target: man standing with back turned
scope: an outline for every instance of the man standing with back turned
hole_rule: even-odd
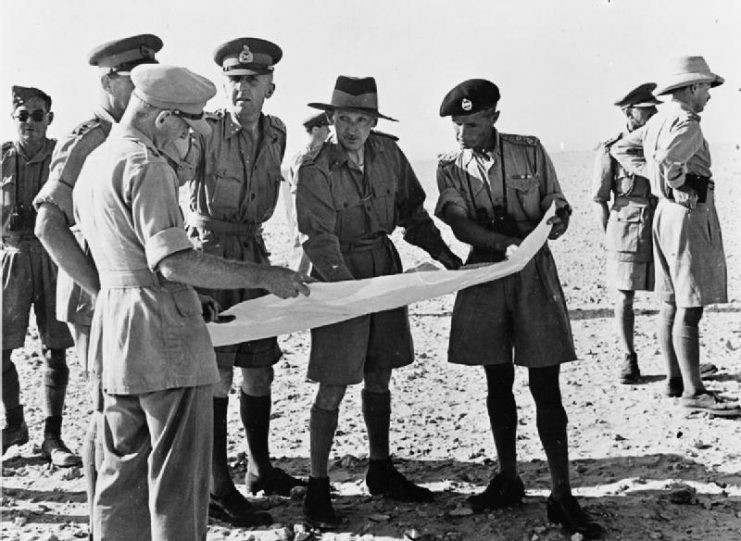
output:
[[[615,319],[625,355],[619,371],[620,382],[626,384],[637,383],[641,376],[634,344],[634,329],[635,317],[633,307],[635,291],[652,291],[654,286],[654,273],[651,234],[651,224],[656,198],[651,195],[650,183],[645,177],[627,173],[609,154],[611,146],[625,135],[643,126],[650,117],[656,113],[656,105],[662,103],[652,95],[656,83],[643,83],[615,102],[616,106],[620,107],[627,119],[626,130],[601,144],[597,152],[592,186],[593,200],[597,203],[599,224],[605,233],[605,242],[607,253],[607,273],[608,285],[617,291],[614,306]],[[612,197],[612,208],[607,207]]]
[[[149,64],[135,67],[130,76],[135,87],[125,114],[104,143],[88,157],[73,193],[75,216],[96,263],[101,287],[95,306],[90,348],[102,354],[103,413],[99,430],[104,442],[103,462],[98,475],[94,506],[94,538],[107,540],[204,541],[206,533],[212,438],[212,385],[219,379],[212,346],[202,315],[200,300],[191,285],[225,288],[261,287],[282,297],[308,294],[305,278],[287,269],[231,261],[196,252],[187,237],[178,203],[178,177],[161,150],[189,137],[189,129],[207,135],[210,130],[203,118],[203,106],[217,92],[211,81],[180,67]]]
[[[685,56],[675,60],[666,79],[653,91],[656,96],[671,94],[672,99],[642,128],[633,132],[613,145],[611,153],[629,173],[646,176],[651,182],[652,193],[659,198],[653,226],[654,254],[656,270],[656,292],[661,302],[659,336],[668,371],[667,392],[668,396],[681,396],[680,403],[687,408],[721,416],[735,416],[741,414],[741,409],[706,389],[701,379],[699,325],[705,305],[727,302],[727,276],[720,226],[714,203],[714,182],[712,178],[709,146],[700,128],[700,114],[710,98],[709,88],[721,85],[725,80],[712,72],[702,56]]]

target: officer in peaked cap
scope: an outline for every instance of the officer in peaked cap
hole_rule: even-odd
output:
[[[576,359],[566,304],[551,252],[546,244],[521,271],[499,280],[462,290],[457,295],[452,316],[448,355],[449,362],[484,367],[488,389],[487,407],[500,466],[484,491],[467,499],[474,512],[519,505],[526,491],[518,473],[516,450],[517,409],[512,389],[516,365],[528,367],[530,388],[537,409],[537,427],[547,458],[553,482],[552,492],[546,505],[550,522],[558,522],[588,538],[599,536],[602,529],[584,514],[570,490],[567,438],[567,417],[562,403],[559,380],[560,364]],[[555,204],[555,216],[551,218],[551,240],[559,237],[567,230],[571,208],[561,190],[552,161],[536,137],[500,133],[495,127],[498,116],[499,88],[492,81],[472,79],[460,83],[446,94],[440,107],[440,116],[451,116],[459,149],[441,157],[437,169],[439,195],[435,214],[450,226],[457,238],[466,239],[471,246],[468,263],[497,262],[505,259],[508,249],[515,247],[538,225],[548,208]]]
[[[608,286],[616,291],[614,311],[623,351],[623,358],[619,364],[618,378],[621,383],[633,384],[639,381],[640,373],[637,356],[634,345],[634,318],[633,303],[636,291],[652,291],[654,287],[654,269],[652,257],[651,225],[655,199],[652,195],[649,181],[644,176],[628,174],[610,154],[611,146],[628,134],[644,125],[648,119],[656,113],[656,106],[661,103],[653,94],[656,84],[651,82],[638,85],[613,103],[623,111],[626,118],[626,129],[598,146],[592,184],[592,192],[601,229],[605,232],[605,242],[607,253],[607,276]],[[612,198],[612,207],[607,206]]]
[[[93,298],[99,287],[98,274],[82,234],[71,230],[75,223],[73,212],[72,191],[82,167],[89,154],[106,140],[112,126],[120,121],[134,87],[128,73],[138,64],[157,62],[155,54],[163,47],[160,38],[151,34],[142,34],[107,42],[94,48],[88,55],[89,64],[100,68],[99,99],[90,116],[58,141],[51,165],[49,179],[35,199],[34,205],[38,211],[36,230],[40,240],[53,259],[59,266],[57,289],[57,320],[68,323],[74,339],[77,357],[87,369],[94,402],[93,413],[86,436],[82,455],[89,503],[92,505],[96,476],[96,461],[99,462],[100,452],[95,451],[96,412],[101,408],[98,381],[100,371],[94,365],[86,366],[90,329],[93,313]]]
[[[104,402],[102,423],[106,436],[94,503],[96,539],[150,539],[181,541],[202,541],[206,536],[211,455],[213,386],[219,379],[213,349],[195,290],[186,283],[209,287],[225,284],[264,289],[283,297],[307,294],[306,279],[287,269],[272,267],[255,272],[255,266],[237,265],[193,249],[186,232],[178,202],[178,178],[162,152],[172,140],[186,138],[191,127],[200,135],[205,122],[199,117],[206,102],[217,92],[212,82],[181,67],[162,65],[139,65],[130,73],[136,88],[120,124],[86,162],[74,192],[75,215],[100,271],[101,292],[96,303],[91,341],[102,350]]]
[[[191,240],[199,248],[228,259],[266,265],[270,263],[262,234],[264,225],[274,212],[282,179],[281,168],[286,146],[286,128],[278,117],[263,113],[263,104],[275,92],[274,67],[282,57],[282,50],[271,41],[250,37],[231,40],[217,47],[213,57],[223,74],[223,86],[227,107],[207,116],[212,132],[210,136],[196,136],[186,160],[194,165],[196,174],[185,186],[189,194],[186,223]],[[221,380],[214,388],[214,427],[211,494],[209,509],[211,516],[238,526],[248,526],[272,522],[268,513],[256,511],[234,485],[227,462],[227,419],[228,400],[235,366],[241,369],[240,415],[245,429],[249,458],[245,481],[247,492],[289,495],[292,488],[304,482],[271,465],[269,438],[273,366],[282,356],[276,337],[215,348]],[[246,300],[262,296],[264,291],[253,289],[199,289],[214,299],[225,309]]]
[[[710,70],[703,56],[680,56],[667,66],[666,73],[653,92],[656,96],[671,95],[671,99],[643,126],[617,141],[611,148],[611,154],[629,174],[645,173],[650,182],[652,193],[658,198],[652,232],[654,261],[656,276],[656,295],[661,302],[659,318],[659,340],[667,371],[665,394],[679,398],[679,403],[691,411],[700,411],[719,416],[741,416],[741,406],[706,388],[702,378],[704,369],[700,362],[701,343],[699,326],[706,305],[728,302],[726,261],[720,224],[714,200],[715,183],[712,172],[709,145],[703,134],[700,115],[710,99],[710,89],[723,84],[724,79]]]
[[[260,75],[272,73],[275,65],[282,59],[282,50],[275,44],[269,41],[257,38],[237,38],[221,45],[214,51],[214,60],[222,69],[225,75]]]
[[[154,34],[142,34],[134,36],[107,42],[96,47],[89,53],[88,60],[90,65],[99,67],[114,73],[127,74],[137,65],[148,63],[158,63],[154,55],[163,48],[163,41]]]

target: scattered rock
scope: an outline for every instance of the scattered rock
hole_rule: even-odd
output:
[[[473,515],[474,513],[472,509],[468,507],[464,506],[459,506],[448,512],[448,514],[453,517],[460,517]]]
[[[306,486],[293,486],[290,491],[290,499],[294,501],[302,501],[305,496],[307,488]]]
[[[580,533],[576,532],[578,533],[574,533],[570,538],[571,541],[582,541],[584,540],[584,536]]]
[[[370,520],[374,522],[385,522],[390,520],[391,516],[387,514],[375,513],[377,514],[372,514],[367,518]]]
[[[692,505],[696,500],[696,490],[692,487],[684,483],[676,483],[670,487],[669,497],[669,501],[675,504],[684,505]]]
[[[20,528],[24,526],[27,522],[27,518],[24,516],[19,516],[15,518],[13,522],[16,527]]]
[[[404,539],[411,541],[417,541],[421,539],[422,538],[422,534],[417,529],[413,528],[408,530],[404,531],[403,536],[404,534]]]

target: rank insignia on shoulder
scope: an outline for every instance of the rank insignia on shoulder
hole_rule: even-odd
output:
[[[81,123],[74,128],[72,133],[76,136],[82,136],[88,133],[101,125],[101,120],[94,118]]]

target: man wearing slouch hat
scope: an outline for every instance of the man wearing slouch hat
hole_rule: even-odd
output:
[[[715,183],[712,177],[710,150],[701,128],[701,114],[710,99],[710,89],[722,85],[725,79],[712,72],[702,56],[683,56],[674,60],[654,92],[656,96],[671,95],[671,99],[641,128],[615,143],[610,152],[629,173],[642,175],[650,179],[652,192],[659,198],[653,225],[654,258],[656,270],[656,294],[661,302],[659,330],[659,338],[667,369],[667,396],[680,397],[680,405],[694,411],[701,411],[720,416],[739,416],[741,411],[738,405],[706,389],[701,379],[699,325],[705,305],[727,302],[727,275],[721,230],[714,202]]]
[[[423,249],[449,269],[457,269],[462,261],[448,248],[424,207],[425,194],[407,159],[392,136],[373,131],[379,118],[394,120],[378,112],[376,81],[372,77],[358,78],[338,76],[330,104],[310,102],[309,106],[328,111],[336,134],[316,152],[307,155],[298,171],[296,206],[299,230],[306,238],[303,247],[313,267],[312,276],[327,282],[360,279],[403,272],[399,254],[388,236],[398,227],[404,228],[406,241]],[[369,443],[369,465],[365,480],[371,494],[408,502],[427,502],[433,499],[433,492],[411,482],[396,469],[390,455],[389,432],[391,413],[390,381],[392,370],[412,363],[414,355],[406,307],[362,316],[336,324],[313,329],[308,378],[320,383],[310,417],[311,476],[304,503],[304,515],[311,524],[329,529],[341,523],[331,504],[328,471],[328,461],[338,420],[338,409],[348,386],[363,382],[362,407]]]

